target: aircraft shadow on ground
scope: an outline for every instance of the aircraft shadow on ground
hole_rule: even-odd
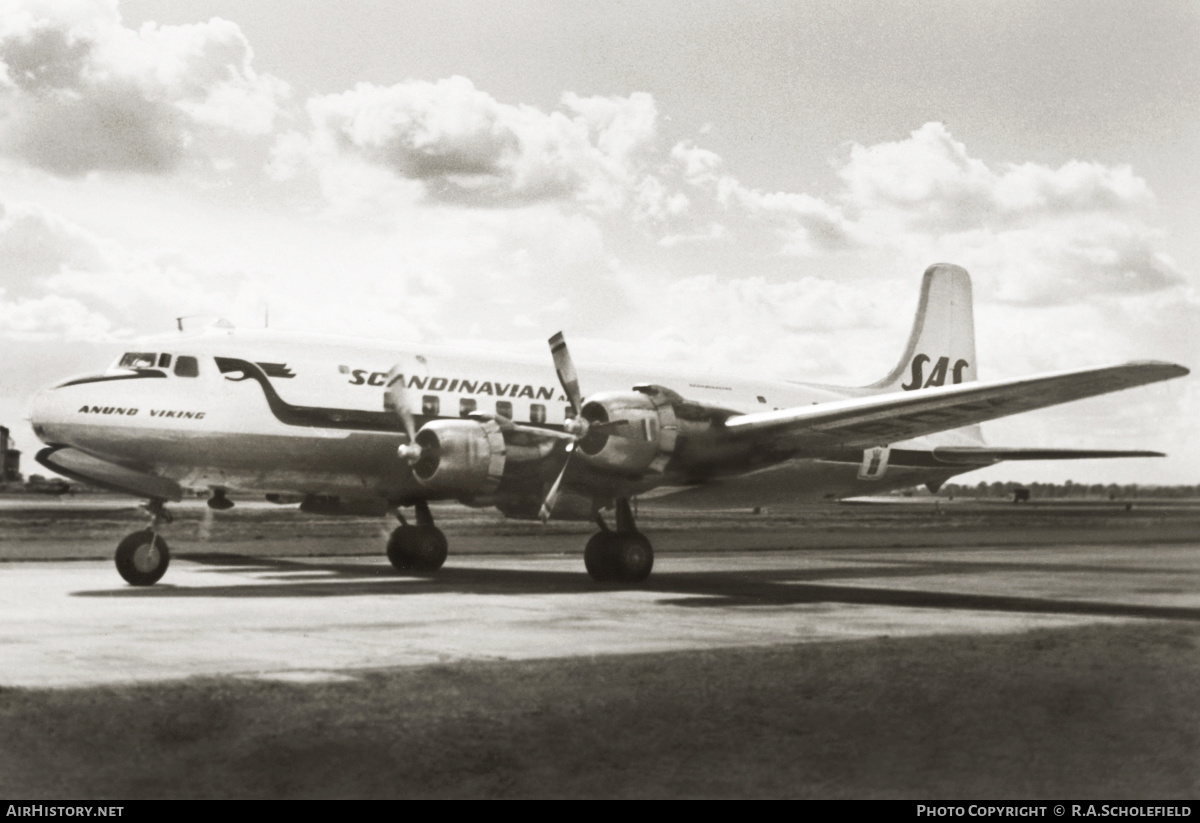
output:
[[[1200,608],[1011,595],[994,595],[932,590],[898,589],[819,582],[850,577],[909,578],[1014,572],[1143,574],[1158,576],[1195,572],[1157,568],[1108,567],[1091,565],[926,561],[901,561],[877,565],[858,563],[833,568],[732,570],[657,573],[644,583],[621,586],[596,584],[582,571],[488,568],[449,566],[430,576],[412,576],[397,571],[385,563],[359,563],[304,561],[223,554],[189,554],[178,559],[209,566],[205,573],[233,573],[261,572],[256,582],[232,585],[127,587],[75,592],[73,596],[129,598],[301,598],[438,594],[484,594],[499,595],[564,594],[587,595],[622,589],[660,594],[662,605],[703,608],[783,607],[833,603],[972,611],[1100,616],[1200,621]],[[1151,590],[1171,592],[1188,590],[1175,579],[1173,586]],[[1130,590],[1127,579],[1121,589]]]

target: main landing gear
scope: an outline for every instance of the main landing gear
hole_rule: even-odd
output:
[[[148,528],[133,533],[125,537],[118,545],[115,556],[115,561],[118,572],[129,583],[136,586],[153,586],[165,573],[171,560],[167,542],[158,534],[159,526],[171,522],[172,518],[166,510],[164,501],[155,499],[148,502],[145,507],[151,519]]]
[[[591,577],[598,582],[639,582],[645,580],[651,572],[654,560],[652,547],[649,540],[637,530],[627,497],[616,500],[616,530],[611,530],[597,511],[596,520],[601,529],[587,543],[584,556],[586,569]]]
[[[448,542],[443,532],[435,526],[427,502],[423,500],[417,500],[414,505],[417,525],[410,525],[397,507],[394,512],[401,525],[392,532],[387,543],[387,557],[397,570],[405,572],[428,573],[436,571],[445,563],[448,551]]]

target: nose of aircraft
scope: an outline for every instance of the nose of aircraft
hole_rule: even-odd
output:
[[[52,388],[39,391],[31,401],[28,417],[36,436],[47,444],[61,439],[55,436],[60,434],[60,430],[65,420],[63,409],[63,397]]]

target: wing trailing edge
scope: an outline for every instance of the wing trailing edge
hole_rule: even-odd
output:
[[[991,464],[1007,461],[1059,460],[1117,458],[1166,457],[1164,453],[1152,451],[1132,450],[1101,450],[1048,448],[939,446],[933,449],[933,455],[936,460],[949,464],[968,465]]]

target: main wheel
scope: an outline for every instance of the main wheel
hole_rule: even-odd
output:
[[[170,557],[168,546],[165,540],[150,529],[146,529],[129,535],[120,542],[116,550],[115,561],[118,572],[128,583],[137,586],[147,586],[152,585],[162,578],[168,568]]]
[[[646,580],[653,567],[654,560],[652,547],[648,539],[641,532],[631,532],[617,533],[618,539],[613,549],[613,563],[617,580],[624,582],[640,582]]]
[[[596,534],[590,539],[585,549],[585,566],[590,576],[598,582],[641,582],[649,576],[653,566],[653,553],[651,545],[647,538],[638,531],[620,532],[603,531]]]
[[[448,556],[448,542],[441,530],[433,526],[400,526],[393,531],[387,543],[387,556],[394,567],[399,571],[414,572],[432,572],[441,568]]]
[[[615,532],[601,531],[592,536],[586,544],[584,558],[586,571],[596,582],[609,582],[617,579],[614,561],[614,554]]]

